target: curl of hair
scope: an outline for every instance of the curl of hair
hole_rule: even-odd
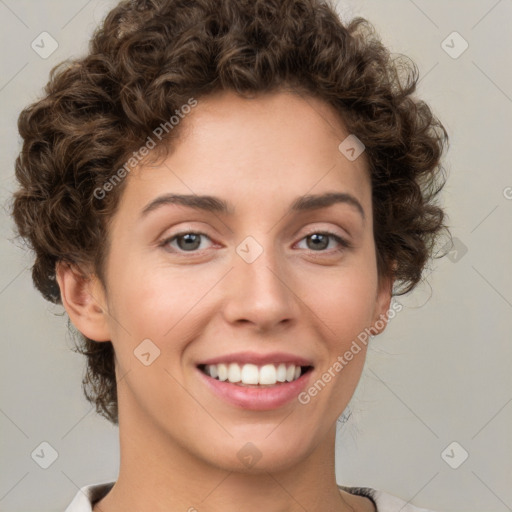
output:
[[[12,212],[19,234],[36,254],[32,274],[35,286],[49,302],[62,304],[55,273],[57,261],[69,262],[80,268],[92,268],[104,283],[104,262],[109,249],[108,224],[116,210],[126,179],[100,199],[93,192],[102,187],[145,141],[155,128],[166,121],[192,97],[199,98],[220,90],[231,90],[246,96],[285,89],[322,99],[338,112],[347,129],[364,143],[372,182],[374,232],[379,276],[388,275],[403,288],[394,290],[396,296],[414,289],[443,229],[445,214],[434,200],[446,181],[440,159],[448,138],[445,130],[426,103],[414,97],[419,74],[415,65],[407,57],[390,55],[368,22],[360,17],[343,24],[332,4],[317,0],[125,0],[112,9],[92,36],[87,56],[62,62],[51,70],[44,97],[22,110],[17,125],[24,144],[14,166],[20,189],[15,192]],[[87,399],[96,404],[97,411],[114,424],[118,423],[114,353],[111,342],[97,343],[80,334],[79,350],[87,356],[88,367],[83,383]],[[179,130],[168,131],[157,148],[166,150]]]

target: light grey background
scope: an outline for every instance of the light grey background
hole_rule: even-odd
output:
[[[512,274],[509,269],[512,261],[512,174],[510,170],[512,107],[511,35],[512,0],[414,0],[340,1],[339,11],[348,17],[359,15],[369,18],[392,51],[405,53],[415,60],[421,71],[419,94],[429,102],[451,135],[451,146],[445,162],[450,175],[442,197],[457,244],[456,252],[432,265],[433,273],[413,294],[397,299],[406,306],[392,321],[383,335],[373,339],[364,374],[351,405],[353,413],[347,423],[340,425],[337,447],[337,477],[339,484],[375,487],[434,510],[459,512],[512,510],[512,340]],[[5,211],[1,210],[0,301],[2,339],[0,413],[1,436],[0,511],[63,511],[82,485],[117,479],[118,459],[117,429],[96,414],[81,392],[82,357],[72,352],[63,309],[47,304],[33,288],[30,273],[32,257],[12,242],[13,224]],[[103,0],[0,0],[1,203],[5,205],[14,189],[13,164],[21,145],[15,126],[20,109],[40,96],[51,68],[60,61],[85,53],[91,32],[115,2]],[[30,456],[43,440],[53,445],[59,457],[48,469],[41,469]],[[44,60],[30,46],[43,30],[49,32],[60,47]],[[456,60],[446,53],[442,41],[452,54],[463,47],[459,36],[448,36],[455,31],[470,44]],[[464,449],[470,456],[455,470],[440,455],[453,442],[459,443],[445,452],[453,466],[460,462]]]

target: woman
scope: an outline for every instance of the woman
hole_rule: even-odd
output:
[[[332,6],[316,0],[193,0],[125,0],[112,10],[92,38],[89,55],[53,70],[43,98],[20,113],[19,130],[24,142],[15,170],[20,185],[12,210],[20,233],[36,251],[33,281],[46,299],[64,306],[79,335],[80,351],[87,356],[86,395],[100,414],[119,427],[121,459],[118,481],[82,487],[67,512],[138,510],[399,511],[423,511],[381,490],[338,485],[335,478],[334,453],[336,422],[353,395],[363,369],[369,336],[381,333],[395,308],[391,297],[413,290],[444,226],[444,214],[434,201],[445,180],[440,162],[447,135],[426,104],[412,96],[418,75],[412,62],[393,61],[366,21],[357,18],[344,27]]]

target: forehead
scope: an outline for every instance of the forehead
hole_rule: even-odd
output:
[[[181,122],[179,137],[173,141],[167,158],[152,166],[141,165],[129,174],[125,199],[132,206],[146,203],[159,194],[171,192],[225,197],[238,211],[256,198],[264,201],[268,198],[287,207],[298,195],[317,194],[332,190],[349,193],[358,197],[361,203],[366,203],[366,209],[370,208],[370,186],[365,154],[351,162],[337,149],[341,142],[349,135],[339,115],[327,104],[316,98],[283,92],[255,96],[249,99],[243,98],[231,91],[223,91],[199,100],[197,105]]]

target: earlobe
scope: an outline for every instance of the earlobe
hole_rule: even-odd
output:
[[[78,267],[66,262],[58,262],[56,268],[56,277],[61,293],[62,303],[67,312],[72,323],[84,336],[98,342],[111,340],[107,322],[106,301],[99,279],[95,275],[85,276]]]

